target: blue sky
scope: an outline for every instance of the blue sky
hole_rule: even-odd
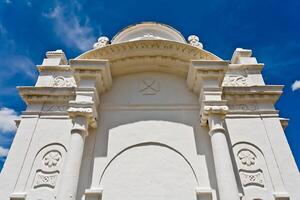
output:
[[[15,86],[34,85],[38,74],[35,65],[41,63],[47,50],[63,49],[68,58],[72,58],[85,51],[92,48],[93,44],[99,36],[104,35],[111,38],[121,29],[128,25],[144,21],[155,21],[171,25],[182,33],[186,38],[192,34],[198,35],[206,50],[210,51],[224,59],[229,60],[235,48],[239,47],[252,49],[259,62],[266,63],[263,72],[266,84],[285,84],[284,93],[276,105],[280,112],[281,117],[286,117],[290,118],[289,126],[286,130],[286,134],[299,168],[300,164],[300,80],[300,53],[300,0],[287,0],[283,1],[273,0],[255,0],[247,1],[233,0],[229,1],[223,0],[207,0],[181,1],[153,0],[149,1],[135,0],[114,1],[110,0],[86,1],[73,0],[68,1],[42,0],[0,0],[0,169],[1,169],[14,135],[15,129],[12,121],[25,109],[25,105],[19,96]]]

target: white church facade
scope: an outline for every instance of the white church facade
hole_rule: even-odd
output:
[[[300,180],[299,173],[284,132],[287,121],[281,118],[274,106],[282,92],[282,85],[265,85],[261,72],[264,65],[258,62],[250,50],[238,48],[234,51],[231,61],[224,60],[204,49],[197,36],[192,35],[187,40],[175,29],[166,25],[148,22],[127,27],[121,31],[111,40],[101,36],[93,49],[84,53],[73,59],[68,60],[62,50],[48,51],[42,64],[37,66],[40,74],[34,87],[18,87],[20,93],[28,108],[22,113],[15,138],[0,176],[0,200],[300,200]]]

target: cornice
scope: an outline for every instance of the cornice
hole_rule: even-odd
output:
[[[37,68],[39,72],[50,71],[70,71],[70,69],[71,69],[69,65],[37,65]]]
[[[83,59],[71,59],[70,62],[71,69],[73,70],[75,78],[78,86],[81,78],[91,78],[96,80],[98,89],[99,89],[99,93],[101,93],[107,91],[112,85],[112,80],[109,63],[108,60],[98,59],[91,59],[87,60]]]
[[[107,59],[111,61],[118,59],[135,56],[141,56],[145,55],[149,56],[158,55],[175,57],[179,57],[185,60],[197,59],[208,60],[223,60],[211,53],[202,49],[197,48],[190,45],[172,41],[164,40],[137,40],[139,41],[134,41],[108,45],[104,47],[88,51],[80,55],[76,59]]]
[[[222,82],[225,74],[228,68],[228,66],[229,62],[220,60],[216,61],[198,60],[192,60],[190,64],[189,70],[187,78],[187,84],[188,86],[194,93],[199,94],[201,86],[201,85],[205,79],[215,79],[220,86]]]
[[[26,104],[39,103],[65,103],[75,98],[75,92],[74,88],[68,87],[56,88],[58,87],[34,87],[27,86],[23,87],[17,87],[22,98],[26,103]]]
[[[282,93],[283,86],[281,85],[264,85],[260,86],[238,86],[240,87],[234,86],[227,86],[223,87],[223,99],[228,101],[229,103],[232,102],[268,102],[275,103],[279,98]]]
[[[74,59],[76,60],[99,59],[105,59],[109,60],[112,77],[131,73],[150,71],[156,71],[176,74],[182,76],[186,77],[189,69],[190,60],[223,60],[213,54],[204,50],[190,45],[172,41],[162,40],[140,40],[134,41],[109,45],[86,52]]]

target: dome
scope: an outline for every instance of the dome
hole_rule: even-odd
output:
[[[114,37],[111,42],[113,44],[141,40],[164,40],[175,41],[181,43],[186,43],[186,41],[179,31],[167,25],[162,24],[153,22],[145,22],[143,23],[142,23],[126,27],[126,28],[121,31],[116,35]]]

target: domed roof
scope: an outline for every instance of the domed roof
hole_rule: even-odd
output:
[[[145,22],[138,24],[126,27],[126,28],[122,30],[116,35],[114,37],[111,42],[113,44],[141,40],[164,40],[175,41],[181,43],[186,43],[186,41],[179,31],[167,25],[161,24],[162,23],[148,22]]]

